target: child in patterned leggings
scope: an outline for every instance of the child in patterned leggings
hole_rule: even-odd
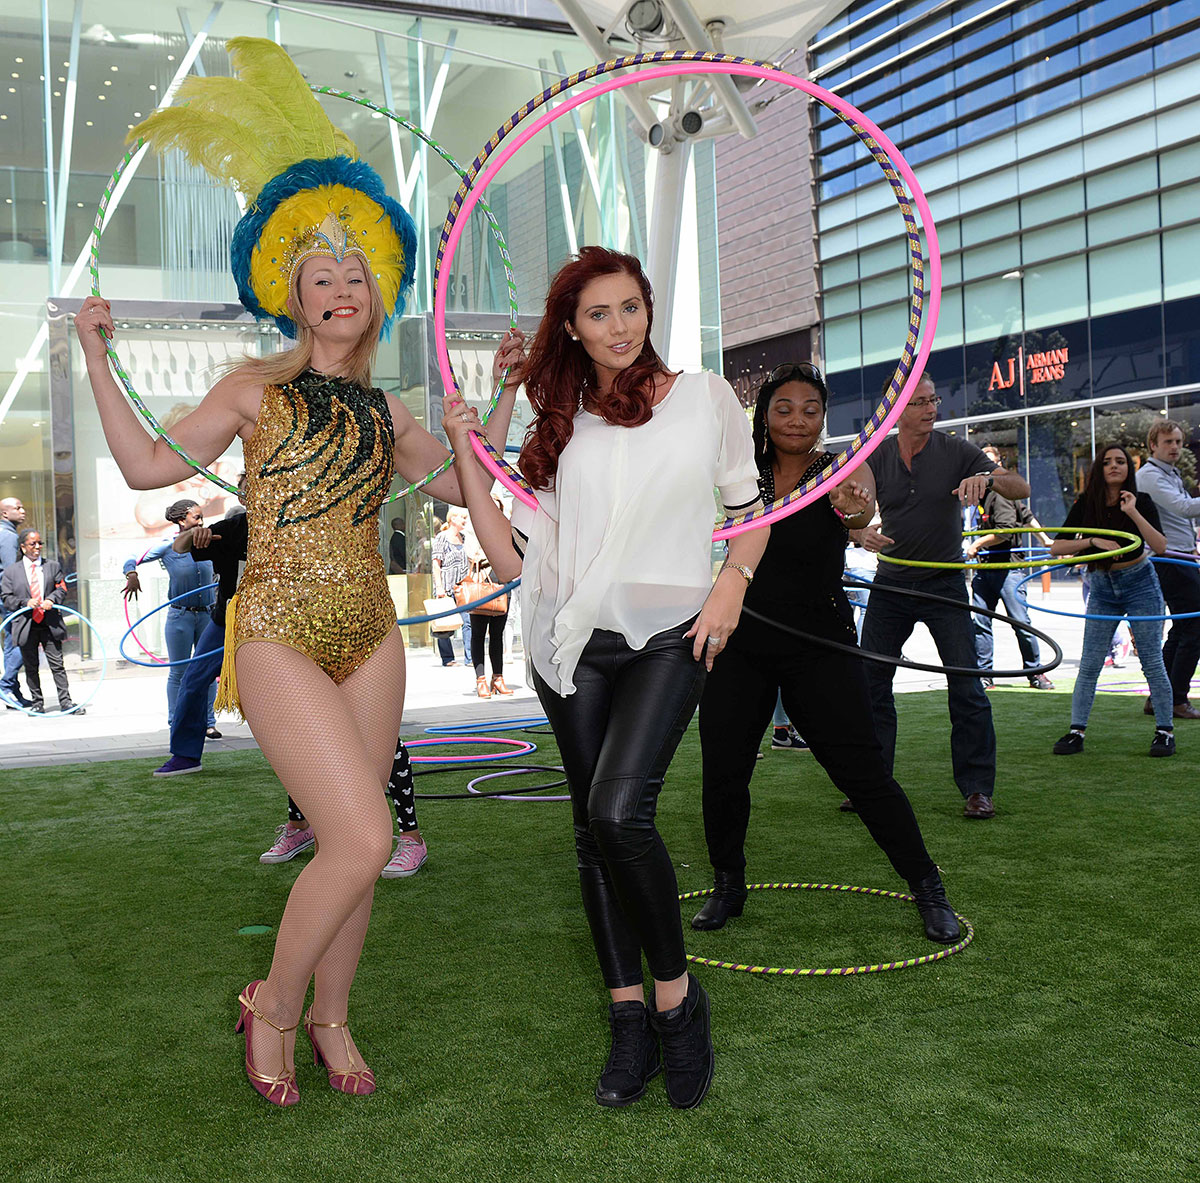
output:
[[[402,741],[398,741],[396,753],[386,789],[394,807],[399,831],[393,855],[381,874],[382,878],[405,878],[416,874],[427,859],[427,847],[421,835],[416,816],[413,775],[409,753]],[[260,856],[260,862],[271,864],[288,861],[314,845],[314,833],[290,796],[288,800],[288,821],[277,828],[277,838],[273,845]]]

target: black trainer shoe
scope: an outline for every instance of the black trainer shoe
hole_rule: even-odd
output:
[[[703,931],[721,929],[730,918],[741,917],[748,894],[743,873],[716,871],[715,876],[715,890],[692,920],[691,925],[694,929]]]
[[[1072,730],[1055,743],[1053,749],[1053,755],[1069,755],[1082,753],[1084,746],[1084,735],[1079,732]]]
[[[1170,730],[1157,729],[1152,741],[1149,752],[1150,757],[1167,757],[1174,756],[1176,750],[1174,733]]]
[[[800,752],[805,752],[811,750],[806,742],[796,731],[794,727],[790,726],[786,728],[774,728],[771,744],[772,750],[784,750]]]
[[[643,1002],[628,1001],[609,1004],[609,1021],[612,1038],[609,1056],[596,1087],[595,1096],[598,1103],[608,1107],[621,1107],[631,1104],[645,1094],[648,1083],[662,1068],[657,1037],[649,1025],[647,1008]]]
[[[693,976],[689,974],[687,995],[680,1005],[666,1012],[649,1011],[650,1023],[661,1039],[666,1088],[670,1104],[677,1109],[690,1109],[699,1105],[710,1087],[714,1071],[714,1053],[711,1038],[709,997]]]
[[[954,912],[948,901],[939,872],[936,868],[922,880],[909,882],[916,906],[922,918],[927,939],[943,944],[953,944],[961,938],[960,927]]]

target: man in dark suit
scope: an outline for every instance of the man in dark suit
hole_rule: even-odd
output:
[[[21,653],[32,703],[31,713],[45,714],[39,674],[39,648],[45,652],[54,680],[62,713],[85,714],[84,708],[76,708],[71,699],[63,658],[62,643],[68,633],[59,606],[65,598],[66,586],[58,561],[42,557],[42,538],[38,530],[28,529],[21,532],[18,539],[22,558],[5,569],[0,579],[0,595],[6,614],[29,608],[11,622],[13,639]]]

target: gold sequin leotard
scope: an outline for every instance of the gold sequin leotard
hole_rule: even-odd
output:
[[[249,530],[247,562],[239,587],[231,639],[231,653],[247,641],[264,640],[287,645],[308,656],[339,684],[366,660],[397,624],[379,546],[378,515],[393,476],[394,428],[383,392],[309,370],[285,386],[266,386],[255,431],[244,447]]]

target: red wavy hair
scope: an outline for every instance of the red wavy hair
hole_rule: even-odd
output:
[[[604,421],[613,425],[632,427],[646,423],[651,418],[655,375],[669,372],[649,341],[653,320],[653,295],[638,258],[597,246],[586,246],[555,275],[548,290],[544,315],[519,375],[535,414],[518,459],[520,470],[534,488],[550,488],[557,470],[560,454],[573,435],[574,421],[584,390]],[[647,313],[647,334],[641,351],[632,364],[617,375],[610,392],[598,392],[594,364],[582,343],[567,336],[566,324],[573,324],[583,289],[595,278],[623,273],[633,278],[639,286]]]

